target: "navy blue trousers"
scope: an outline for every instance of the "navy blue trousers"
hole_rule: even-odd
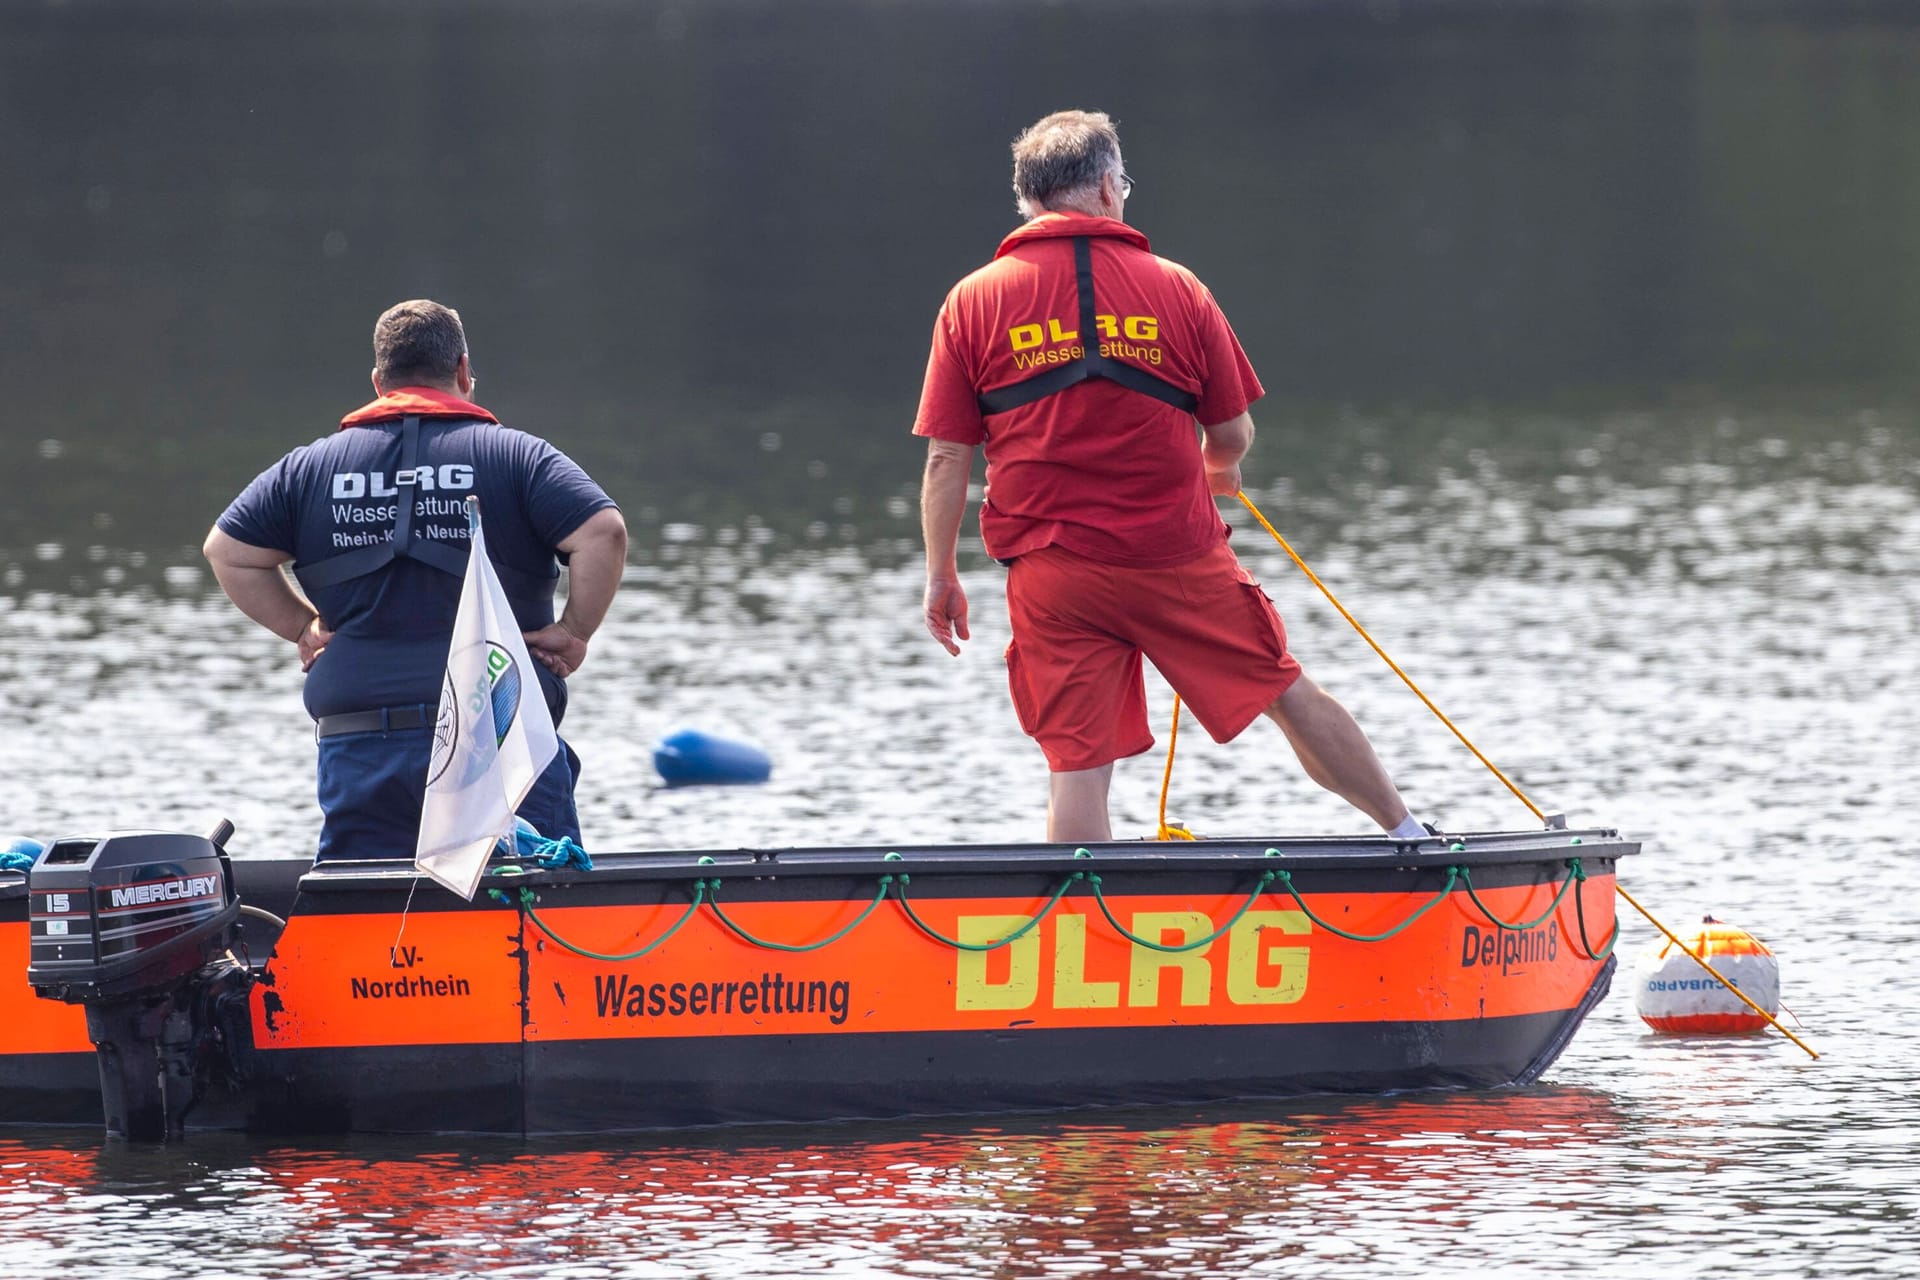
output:
[[[427,772],[433,741],[432,728],[336,735],[318,740],[317,794],[324,818],[316,862],[345,859],[413,859],[416,849]],[[582,845],[574,793],[582,763],[563,738],[558,752],[517,811],[547,839],[567,837]]]

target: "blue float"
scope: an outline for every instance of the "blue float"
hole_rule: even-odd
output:
[[[693,728],[682,728],[666,734],[655,746],[653,758],[656,769],[668,786],[753,784],[768,781],[773,765],[766,751],[747,743],[724,738]]]

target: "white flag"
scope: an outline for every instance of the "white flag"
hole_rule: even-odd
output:
[[[496,841],[513,830],[514,812],[558,750],[558,741],[533,662],[486,552],[475,500],[468,498],[471,550],[454,627],[436,723],[414,866],[466,899],[472,899]]]

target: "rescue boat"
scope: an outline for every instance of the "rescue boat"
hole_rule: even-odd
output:
[[[495,862],[471,903],[440,889],[404,863],[229,857],[226,823],[210,836],[133,831],[55,841],[24,872],[0,873],[0,954],[25,967],[0,983],[0,1123],[93,1125],[134,1141],[169,1141],[200,1127],[321,1136],[354,1132],[578,1134],[720,1124],[941,1115],[1525,1085],[1547,1071],[1611,982],[1615,862],[1640,847],[1608,828],[1473,833],[1402,842],[1382,837],[596,853],[589,869]]]

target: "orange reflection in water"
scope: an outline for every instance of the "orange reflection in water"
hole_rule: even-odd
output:
[[[76,1226],[102,1194],[138,1198],[150,1229],[191,1250],[180,1216],[244,1215],[250,1249],[338,1264],[343,1273],[382,1271],[388,1266],[455,1267],[513,1260],[649,1259],[716,1269],[749,1258],[802,1265],[919,1261],[1016,1272],[1040,1259],[1107,1258],[1170,1246],[1197,1256],[1243,1247],[1256,1226],[1311,1203],[1316,1226],[1330,1230],[1397,1199],[1403,1221],[1443,1223],[1470,1215],[1473,1180],[1461,1168],[1535,1179],[1542,1207],[1552,1207],[1558,1177],[1566,1194],[1624,1122],[1610,1096],[1589,1090],[1537,1089],[1516,1092],[1354,1100],[1323,1099],[1218,1109],[1104,1112],[927,1129],[897,1124],[642,1135],[583,1144],[437,1140],[436,1148],[369,1141],[329,1148],[278,1146],[213,1134],[172,1149],[0,1142],[0,1205],[36,1202],[36,1232]]]

